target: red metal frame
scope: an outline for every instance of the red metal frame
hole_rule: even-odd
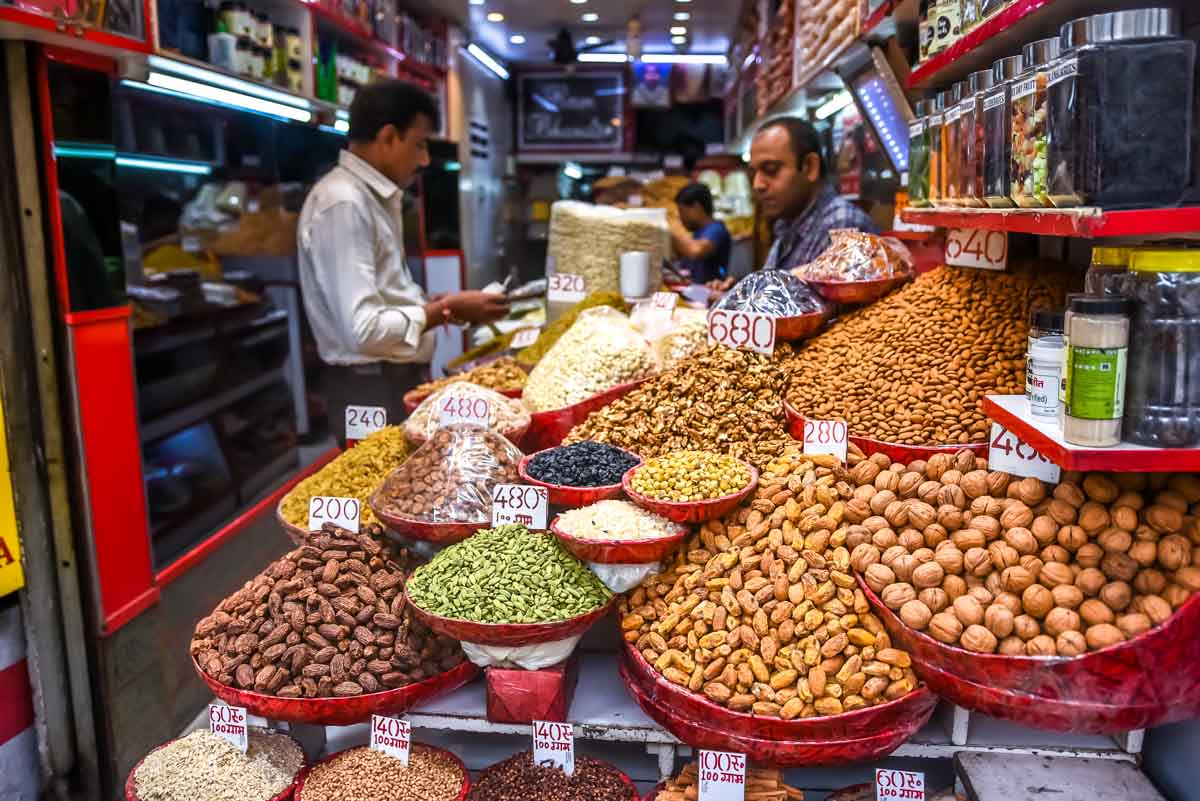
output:
[[[1071,210],[962,209],[958,210],[928,209],[905,209],[900,213],[905,222],[951,228],[970,228],[1042,235],[1087,238],[1127,236],[1154,236],[1188,233],[1200,230],[1200,206],[1109,211],[1095,209]]]
[[[150,35],[152,20],[152,0],[143,0],[143,25],[146,36],[144,40],[113,33],[75,23],[64,24],[53,17],[8,6],[0,6],[0,23],[7,22],[46,32],[121,51],[148,54],[154,51]]]
[[[884,21],[891,13],[894,9],[892,0],[888,0],[870,15],[864,21],[861,27],[860,38],[864,38],[868,35]]]
[[[1053,4],[1056,0],[1019,0],[985,21],[945,50],[930,58],[911,72],[908,83],[910,88],[921,88],[946,82],[950,79],[941,73],[960,59],[985,43],[1046,6]],[[997,49],[996,58],[1009,54],[1006,50],[1002,52]],[[998,41],[993,43],[998,49],[1005,45]]]

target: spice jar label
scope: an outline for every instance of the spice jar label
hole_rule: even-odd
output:
[[[876,769],[875,776],[875,791],[876,801],[884,801],[884,799],[915,799],[919,801],[925,801],[925,781],[923,773],[897,770]]]
[[[397,759],[407,767],[409,763],[411,744],[411,724],[407,721],[396,718],[372,714],[371,727],[370,748]]]
[[[356,441],[365,439],[387,426],[387,411],[385,407],[355,406],[346,406],[345,415],[345,437],[348,441],[352,440]]]
[[[1013,84],[1011,92],[1011,96],[1014,101],[1033,95],[1037,91],[1038,81],[1037,76]]]
[[[917,137],[924,133],[926,121],[922,119],[909,125],[909,131],[910,137]]]
[[[312,531],[319,531],[326,522],[355,533],[359,533],[361,506],[360,501],[354,498],[317,496],[310,499],[309,510],[308,529]]]
[[[805,419],[803,452],[807,455],[827,454],[836,456],[844,465],[847,457],[847,443],[848,439],[846,423],[842,420],[823,420]]]
[[[1008,233],[1001,231],[969,229],[952,229],[947,236],[945,255],[947,264],[957,266],[1000,271],[1006,270],[1008,254]]]
[[[521,349],[532,346],[538,339],[541,333],[541,327],[527,327],[519,330],[515,333],[510,346],[513,349]]]
[[[548,276],[547,293],[547,299],[551,302],[578,303],[586,298],[586,279],[581,275],[556,272]]]
[[[746,757],[741,754],[700,750],[699,755],[699,801],[743,801],[745,794]]]
[[[1008,473],[1015,476],[1036,478],[1052,484],[1060,482],[1061,468],[1041,455],[1037,450],[1000,424],[993,422],[991,427],[988,459],[989,469]]]
[[[541,721],[534,721],[532,726],[533,734],[533,760],[536,765],[559,768],[569,776],[574,774],[575,769],[573,725],[565,723]]]
[[[928,117],[928,126],[933,127],[939,126],[943,124],[943,114],[933,114]]]
[[[1048,72],[1047,77],[1047,85],[1052,86],[1065,79],[1073,76],[1078,73],[1078,59],[1072,58],[1061,62]]]
[[[225,740],[244,753],[248,750],[248,728],[247,709],[223,704],[211,704],[208,709],[210,729],[211,733]]]
[[[526,485],[498,484],[492,488],[492,519],[493,527],[510,524],[522,525],[531,530],[546,530],[548,526],[548,492],[546,488]]]
[[[986,96],[983,102],[983,109],[986,111],[993,110],[1004,105],[1006,96],[1005,90],[1001,90]]]
[[[1073,417],[1090,420],[1113,420],[1123,417],[1124,394],[1127,348],[1091,348],[1074,346],[1069,348],[1066,414]]]
[[[750,350],[769,356],[773,354],[776,337],[776,322],[774,317],[765,314],[713,309],[707,317],[709,344],[720,344],[733,348]]]
[[[477,425],[485,428],[489,426],[490,420],[490,405],[487,398],[448,394],[442,399],[439,411],[439,426],[444,427],[459,424]]]

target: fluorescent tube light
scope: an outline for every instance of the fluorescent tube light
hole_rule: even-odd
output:
[[[604,53],[588,52],[579,54],[578,61],[582,62],[601,63],[624,63],[628,61],[628,56],[623,53]]]
[[[572,162],[568,162],[563,168],[563,172],[566,177],[576,180],[580,179],[584,176],[580,166]]]
[[[341,119],[337,119],[334,123],[333,128],[339,133],[348,134],[350,127],[349,121]]]
[[[703,64],[726,65],[726,56],[722,54],[678,54],[648,53],[643,55],[642,60],[645,63],[684,64]]]
[[[840,111],[850,105],[854,101],[849,92],[842,90],[817,108],[814,115],[817,120],[824,120]]]
[[[160,159],[123,156],[119,155],[115,159],[117,166],[130,168],[134,168],[199,175],[209,175],[213,171],[210,164],[168,159]]]
[[[145,86],[190,98],[200,99],[218,105],[226,105],[246,110],[307,123],[313,118],[311,111],[202,83],[182,79],[157,72],[151,72]],[[144,86],[131,80],[128,84],[134,86]]]
[[[484,66],[502,79],[507,80],[510,76],[508,70],[496,59],[480,47],[474,43],[470,43],[467,47],[467,52]]]
[[[152,55],[147,58],[150,69],[176,75],[262,98],[267,100],[308,110],[312,109],[312,104],[306,99],[295,95],[236,78],[220,72],[206,69],[159,56]]]

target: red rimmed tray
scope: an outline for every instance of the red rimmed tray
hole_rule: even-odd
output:
[[[157,746],[140,759],[127,776],[124,789],[126,801],[141,801],[136,791],[135,776],[147,757],[157,751],[175,742],[178,737]],[[309,767],[305,758],[300,768],[290,785],[277,795],[265,801],[287,801],[292,798],[294,793],[302,783]],[[300,743],[289,737],[297,746],[301,753],[303,759],[303,748]],[[279,736],[288,737],[288,735],[277,732],[271,732]],[[246,801],[256,801],[253,799],[246,799]]]
[[[930,693],[927,697],[927,713],[909,724],[856,739],[806,741],[774,740],[732,733],[708,721],[699,721],[686,716],[645,691],[629,676],[626,659],[618,663],[618,671],[634,699],[647,714],[684,743],[694,747],[743,753],[753,762],[770,767],[817,767],[875,761],[888,755],[916,733],[930,719],[937,699]]]
[[[422,743],[412,742],[411,746],[412,750],[421,749],[440,753],[450,758],[462,772],[463,782],[461,790],[455,801],[465,801],[471,789],[470,774],[465,764],[458,756],[447,750]],[[367,748],[367,746],[357,746],[344,750],[323,759],[312,765],[301,778],[295,790],[295,800],[300,801],[303,797],[303,789],[309,774],[318,767],[356,749]]]
[[[895,288],[910,280],[910,275],[891,278],[847,282],[831,281],[817,281],[805,279],[807,284],[825,299],[837,303],[851,305],[870,303],[882,297]]]
[[[403,402],[407,416],[411,416],[419,406],[421,402],[428,398],[434,392],[424,392],[417,395],[417,390],[411,390],[403,396]],[[522,389],[492,390],[506,397],[516,399],[521,399],[523,392],[523,387]]]
[[[776,318],[776,340],[781,341],[793,341],[810,337],[821,330],[830,317],[833,310],[828,309],[803,315]]]
[[[282,511],[282,498],[276,508],[276,517],[278,522],[291,541],[297,546],[301,546],[306,543],[309,532],[303,528],[290,523],[284,517]]]
[[[860,578],[858,582],[897,646],[910,652],[916,672],[927,679],[937,692],[955,703],[1037,728],[1062,729],[1067,715],[1075,715],[1069,729],[1102,733],[1149,727],[1200,715],[1200,639],[1193,635],[1200,626],[1200,594],[1191,598],[1162,625],[1125,642],[1076,657],[1032,657],[979,654],[942,643],[905,625]]]
[[[556,536],[566,549],[580,560],[602,564],[647,564],[660,561],[666,556],[674,551],[678,544],[690,535],[691,531],[688,527],[682,525],[680,533],[668,537],[603,541],[580,538],[566,533],[557,526],[557,517],[551,524],[551,532]]]
[[[526,435],[523,450],[527,452],[534,452],[558,446],[574,427],[580,424],[593,412],[624,396],[652,377],[619,385],[597,394],[576,404],[559,409],[532,413],[530,429]]]
[[[586,614],[563,620],[530,624],[490,624],[444,617],[422,610],[409,599],[406,592],[406,603],[415,616],[435,632],[462,642],[492,646],[515,647],[551,642],[582,634],[610,611],[616,600],[615,596],[602,606]]]
[[[527,467],[534,458],[556,448],[554,447],[543,449],[525,456],[518,465],[518,473],[524,482],[531,485],[546,488],[548,492],[548,500],[551,505],[569,508],[579,508],[604,500],[616,499],[624,493],[621,483],[596,487],[577,487],[547,483],[532,477],[528,472]],[[625,449],[618,449],[639,460],[637,466],[643,463],[642,458]]]
[[[655,670],[631,643],[623,643],[622,661],[629,676],[638,684],[640,689],[679,714],[694,720],[703,721],[732,734],[756,737],[768,740],[795,741],[852,740],[873,736],[885,730],[907,727],[917,722],[917,729],[927,721],[937,701],[928,687],[922,687],[901,698],[882,704],[836,715],[790,720],[760,716],[734,711],[710,701],[704,696],[673,684]]]
[[[689,524],[698,524],[723,517],[742,503],[757,487],[759,474],[755,466],[742,462],[750,470],[751,479],[748,485],[738,492],[719,498],[693,502],[676,502],[660,500],[643,495],[632,488],[632,474],[642,466],[633,467],[623,476],[622,485],[627,496],[638,505],[673,522]]]
[[[986,458],[988,453],[988,442],[923,446],[916,446],[897,443],[891,443],[851,434],[847,439],[859,448],[867,457],[876,453],[884,453],[895,462],[907,464],[915,460],[927,460],[934,455],[941,453],[953,454],[962,449],[968,449],[974,452],[976,456]],[[783,404],[789,432],[793,439],[803,442],[805,417],[785,399]]]
[[[248,712],[268,719],[317,725],[345,726],[368,721],[372,714],[393,715],[403,713],[430,699],[447,694],[471,681],[479,672],[478,668],[467,660],[446,672],[404,687],[344,698],[325,697],[317,698],[284,698],[222,685],[203,671],[193,657],[192,663],[197,673],[215,696],[231,705],[246,708]]]

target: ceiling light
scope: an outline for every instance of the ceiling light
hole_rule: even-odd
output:
[[[213,169],[209,164],[168,159],[154,159],[122,156],[118,155],[114,161],[119,167],[136,168],[199,175],[210,175]]]
[[[470,5],[477,6],[485,5],[485,0],[469,0]]]
[[[647,63],[661,63],[672,64],[676,63],[691,64],[703,64],[726,65],[726,57],[722,54],[675,54],[654,53],[643,55],[642,62]]]
[[[602,40],[599,36],[592,35],[586,37],[585,42],[586,44],[591,45],[599,44]]]
[[[605,53],[587,52],[578,54],[578,59],[580,62],[603,63],[624,63],[628,61],[628,56],[623,53]]]
[[[573,4],[580,5],[584,4],[589,0],[571,0],[569,1]]]
[[[526,43],[526,37],[519,34],[515,34],[510,37],[510,43],[516,45],[522,45]]]
[[[850,105],[854,101],[849,92],[842,90],[836,94],[817,108],[814,115],[817,120],[824,120]]]
[[[506,80],[510,77],[508,70],[496,59],[490,54],[474,43],[470,43],[467,47],[467,52],[483,65],[499,77]]]
[[[670,28],[670,34],[674,36],[681,36],[686,35],[688,29],[684,26],[674,26]]]
[[[563,174],[567,177],[576,180],[583,179],[583,172],[580,166],[572,162],[568,162],[563,169]]]
[[[673,18],[677,21],[686,21],[690,19],[690,12],[674,12]]]
[[[680,45],[685,44],[687,40],[685,36],[680,35],[676,35],[671,37],[671,42],[676,45]]]
[[[271,101],[304,109],[311,109],[312,105],[307,99],[288,93],[236,78],[225,73],[207,69],[160,56],[152,55],[146,60],[152,70],[158,70],[238,92],[253,95]]]
[[[200,101],[220,106],[231,106],[240,109],[307,123],[313,118],[310,110],[270,101],[239,92],[231,91],[195,81],[184,80],[170,75],[152,71],[149,76],[146,83],[128,80],[123,82],[127,85],[136,88]]]
[[[599,15],[593,12],[589,12],[581,15],[581,20],[584,22],[595,22],[599,20]]]
[[[496,23],[503,22],[505,18],[503,13],[497,12],[491,12],[487,14],[487,20],[491,22]]]

